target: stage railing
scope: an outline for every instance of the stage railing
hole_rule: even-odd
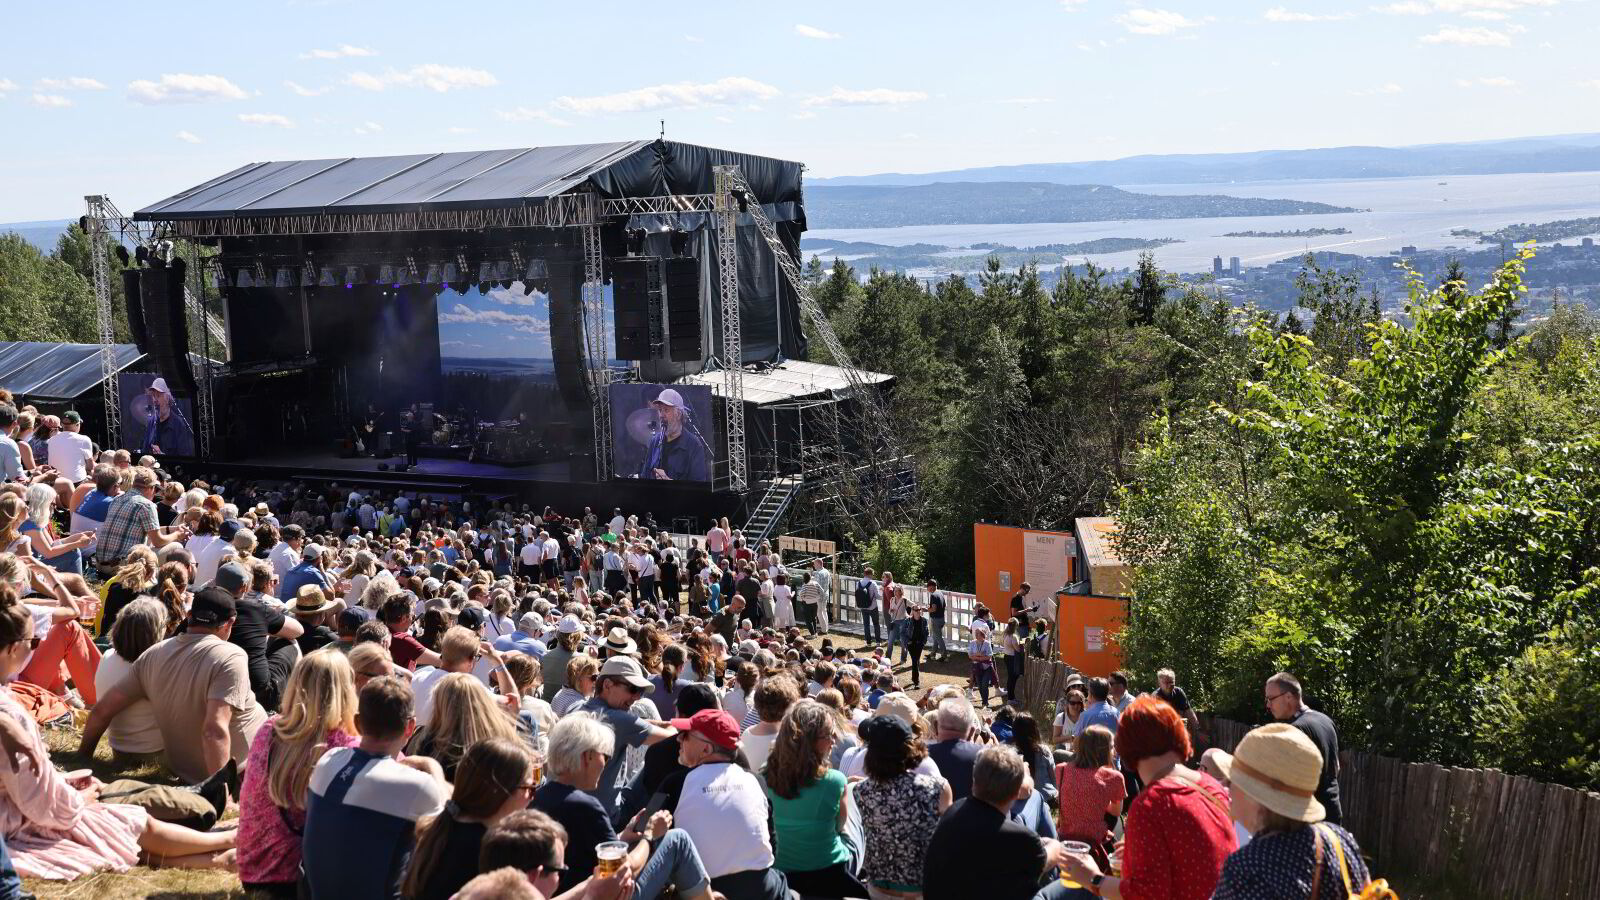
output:
[[[973,594],[946,590],[945,641],[952,651],[965,652],[971,624],[978,608],[978,598]],[[855,605],[854,592],[860,577],[842,574],[834,579],[834,595],[830,600],[829,618],[830,628],[862,634],[864,625],[861,611]],[[703,546],[704,536],[674,533],[667,533],[679,552],[687,553],[693,546]],[[901,584],[908,599],[926,605],[929,592],[924,586]],[[792,582],[810,569],[786,566],[785,570]],[[932,634],[928,646],[933,646]]]

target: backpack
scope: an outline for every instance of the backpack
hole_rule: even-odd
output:
[[[873,603],[871,591],[869,586],[870,582],[864,579],[857,581],[854,594],[856,607],[863,610],[873,608]]]

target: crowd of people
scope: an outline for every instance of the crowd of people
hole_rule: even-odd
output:
[[[856,596],[870,645],[849,650],[830,636],[831,572],[788,569],[766,544],[750,547],[725,519],[680,548],[648,516],[577,514],[347,487],[177,479],[123,451],[96,453],[86,439],[31,445],[9,396],[0,399],[0,672],[11,688],[0,692],[0,898],[17,895],[17,874],[56,880],[147,864],[234,869],[244,887],[270,896],[328,898],[566,897],[815,898],[1130,897],[1343,897],[1368,881],[1356,841],[1338,825],[1336,734],[1288,673],[1267,681],[1265,703],[1279,723],[1252,732],[1233,753],[1196,753],[1197,718],[1168,670],[1155,691],[1135,698],[1126,673],[1072,682],[1049,729],[1014,704],[988,710],[994,656],[1026,655],[1027,608],[999,628],[984,610],[971,627],[973,690],[945,683],[921,692],[920,654],[949,658],[946,596],[930,581],[927,602],[912,602],[889,573],[864,572]],[[39,728],[60,721],[81,723],[80,754],[108,745],[120,762],[158,761],[177,783],[111,782],[53,767]],[[911,679],[892,667],[896,647]]]

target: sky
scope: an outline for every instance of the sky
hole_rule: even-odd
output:
[[[1115,158],[1137,154],[1242,151],[1364,144],[1395,145],[1600,131],[1600,3],[1589,0],[1003,0],[989,4],[921,2],[678,3],[356,0],[170,1],[157,7],[10,0],[0,44],[0,222],[68,218],[81,214],[84,194],[105,193],[126,213],[248,162],[531,146],[652,138],[665,118],[668,138],[801,161],[817,176]]]

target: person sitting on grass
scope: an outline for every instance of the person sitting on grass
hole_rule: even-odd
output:
[[[191,868],[232,868],[235,832],[201,832],[152,818],[141,806],[99,802],[103,783],[88,774],[65,775],[47,762],[50,754],[32,718],[7,691],[0,691],[0,715],[12,720],[26,733],[33,765],[0,765],[0,822],[16,871],[24,876],[52,880],[69,880],[99,871],[125,871],[142,859],[148,863]],[[9,584],[0,584],[0,681],[9,681],[20,672],[30,653],[34,624]]]

